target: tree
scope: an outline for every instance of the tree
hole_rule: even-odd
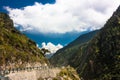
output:
[[[48,49],[42,48],[41,50],[44,56],[46,53],[50,53],[50,51]]]

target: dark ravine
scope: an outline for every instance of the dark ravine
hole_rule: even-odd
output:
[[[77,69],[77,71],[81,77],[85,80],[120,80],[120,5],[117,10],[113,13],[112,17],[108,20],[102,29],[100,29],[98,33],[90,40],[86,43],[81,45],[80,47],[73,52],[69,52],[68,55],[65,56],[64,57],[64,58],[68,58],[66,57],[69,56],[70,53],[74,53],[73,54],[67,61],[60,61],[66,63],[68,64],[59,63],[61,64],[57,63],[63,58],[63,55],[62,57],[58,55],[66,54],[67,53],[63,53],[61,54],[62,50],[59,54],[59,52],[52,57],[50,61],[54,64],[65,65],[69,65]],[[57,61],[56,59],[57,57]]]

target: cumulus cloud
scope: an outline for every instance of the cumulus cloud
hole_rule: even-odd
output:
[[[53,43],[49,42],[47,43],[43,42],[42,45],[41,49],[42,48],[44,48],[49,50],[51,52],[46,54],[51,54],[49,53],[53,54],[58,50],[64,47],[60,44],[54,45]]]
[[[26,6],[20,9],[16,8],[14,8],[6,7],[6,9],[9,13],[10,16],[13,20],[16,27],[19,26],[21,26],[21,30],[25,31],[26,30],[33,32],[50,33],[64,33],[68,32],[79,31],[77,32],[88,30],[88,29],[93,30],[101,28],[105,23],[108,18],[112,15],[113,11],[115,11],[118,6],[119,6],[120,0],[84,0],[56,0],[55,4],[43,4],[37,2],[36,1],[34,5],[30,6]]]

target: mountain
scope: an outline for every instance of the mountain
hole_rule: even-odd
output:
[[[35,42],[34,42],[28,38],[23,34],[22,34],[13,27],[13,22],[8,15],[4,13],[0,13],[0,69],[4,67],[5,69],[5,66],[10,66],[12,63],[14,66],[21,65],[21,66],[25,63],[29,63],[38,62],[42,64],[47,63],[48,63],[48,61],[44,56],[41,51],[42,50],[39,50],[36,46]]]
[[[69,65],[77,69],[77,71],[81,77],[85,80],[120,80],[120,5],[117,10],[113,13],[112,17],[108,20],[102,29],[89,41],[87,42],[89,43],[83,44],[83,45],[78,48],[80,49],[74,50],[76,51],[72,53],[74,54],[66,61],[62,61],[65,62],[67,62],[67,65]],[[62,57],[61,56],[57,59],[56,60],[54,55],[53,58],[51,62],[53,61],[54,64],[59,61],[60,58],[60,61]],[[58,55],[63,55],[64,57],[65,58],[70,55],[68,55],[64,56],[66,53],[62,54],[58,53],[60,54],[55,54]],[[61,64],[65,65],[63,63]]]
[[[83,48],[80,51],[82,52],[78,53],[75,55],[80,57],[78,58],[78,57],[75,58],[74,56],[74,61],[70,61],[72,66],[73,64],[74,66],[74,63],[81,60],[81,64],[80,62],[80,65],[76,65],[76,67],[78,71],[83,78],[87,80],[89,79],[91,80],[95,79],[100,80],[120,80],[120,5],[117,10],[113,13],[112,17],[108,20],[104,26],[96,36],[90,41],[88,45],[87,45]],[[79,55],[82,53],[82,55],[81,57]],[[82,50],[85,50],[86,51],[81,51]],[[88,48],[86,49],[85,49],[85,48]],[[84,60],[83,58],[84,56]],[[79,60],[77,59],[79,59],[81,59]]]
[[[96,33],[100,31],[99,30],[95,30],[97,31],[94,31],[84,34],[80,36],[72,42],[63,48],[59,50],[50,58],[50,62],[55,65],[57,66],[62,65],[68,65],[68,63],[69,59],[73,56],[77,49],[78,51],[79,47],[83,45],[88,43],[88,41],[92,39],[93,35],[94,37]]]
[[[53,80],[80,80],[79,76],[76,71],[76,70],[69,66],[65,68],[65,67],[58,68],[60,67],[53,68],[55,67],[50,68],[48,59],[46,59],[44,53],[45,55],[46,50],[45,49],[41,49],[37,48],[35,42],[34,42],[28,38],[23,34],[18,31],[18,30],[13,27],[13,22],[8,15],[4,13],[0,13],[0,72],[0,80],[24,80],[22,79],[31,80],[44,80],[48,79]],[[6,72],[10,70],[14,71],[9,74],[9,72],[4,74],[3,72],[1,71]],[[42,69],[38,70],[39,66]],[[43,68],[41,67],[43,64]],[[24,68],[24,71],[20,71],[23,70]],[[16,70],[18,71],[15,71]]]

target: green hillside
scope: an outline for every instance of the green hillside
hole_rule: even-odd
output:
[[[100,31],[97,30],[95,31],[94,31],[84,34],[80,36],[75,40],[63,48],[59,50],[50,58],[50,62],[54,65],[60,66],[61,65],[68,65],[69,61],[69,60],[74,54],[75,52],[76,54],[76,50],[78,50],[80,46],[81,46],[88,43],[89,39],[90,41],[96,33]]]
[[[109,20],[108,20],[104,26],[91,40],[86,43],[82,45],[77,49],[73,52],[72,51],[73,55],[66,61],[62,61],[67,63],[66,65],[69,65],[77,69],[77,71],[81,77],[85,80],[120,80],[120,5],[119,7]],[[60,59],[61,61],[63,57],[65,58],[68,58],[65,56],[69,56],[70,55],[66,55],[64,56],[65,53],[60,53],[53,56],[52,63],[54,60],[54,64],[59,64],[58,62]],[[55,58],[56,55],[58,55],[59,57]],[[63,56],[61,58],[62,54]],[[61,63],[62,64],[64,65],[65,64]],[[60,54],[61,56],[59,56]]]
[[[85,58],[86,56],[88,57],[84,59],[82,58],[84,57],[80,57],[78,58],[83,60],[82,61],[85,63],[81,65],[81,68],[78,64],[76,67],[77,68],[79,73],[80,73],[80,75],[84,77],[84,79],[88,80],[89,79],[94,80],[92,79],[103,80],[120,80],[120,5],[119,7],[109,20],[108,20],[104,26],[100,31],[91,41],[88,45],[83,48],[81,48],[82,52],[78,53],[76,54],[79,54],[75,56],[78,56],[82,53]],[[76,57],[76,60],[74,56],[74,58],[75,60],[70,64],[73,65],[72,63],[74,63],[78,61]],[[85,52],[84,49],[86,50]],[[88,48],[86,49],[84,48]]]
[[[1,13],[0,14],[0,66],[6,65],[6,66],[13,63],[17,63],[22,62],[22,64],[26,63],[27,61],[27,63],[36,62],[44,63],[48,62],[47,60],[42,53],[36,46],[35,42],[34,42],[28,38],[24,35],[22,34],[13,27],[13,22],[9,17],[7,14]]]

